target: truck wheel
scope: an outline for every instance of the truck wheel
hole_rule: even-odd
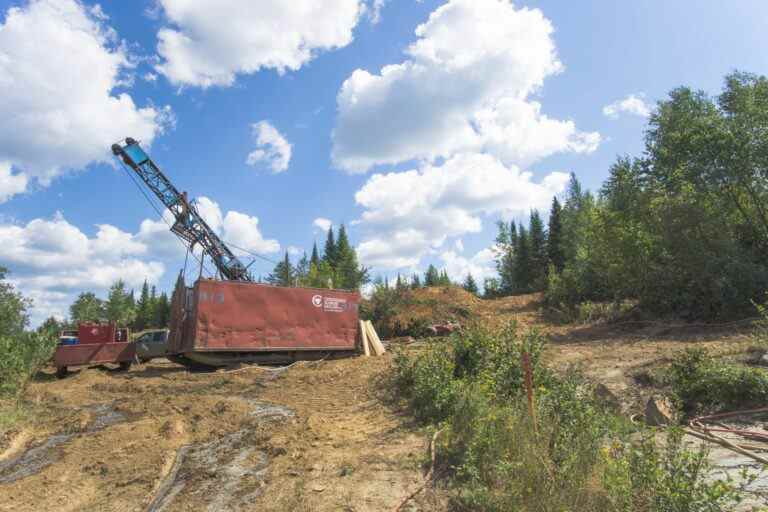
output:
[[[130,368],[132,363],[130,361],[126,361],[124,362],[120,362],[119,365],[121,371],[128,371]]]
[[[68,372],[68,368],[65,366],[61,367],[57,367],[56,370],[56,377],[60,379],[66,377]]]

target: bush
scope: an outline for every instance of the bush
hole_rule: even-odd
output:
[[[742,366],[717,360],[702,349],[688,349],[674,359],[667,372],[665,380],[670,385],[675,396],[680,402],[685,412],[689,414],[694,414],[722,409],[732,409],[765,403],[768,398],[768,373],[761,369]]]
[[[49,333],[39,333],[25,332],[14,336],[0,336],[0,397],[15,397],[19,395],[29,380],[51,357],[56,346],[57,338]]]
[[[705,478],[710,469],[704,445],[695,451],[688,450],[683,443],[683,433],[677,429],[668,430],[664,447],[660,447],[652,432],[646,433],[638,443],[616,443],[606,455],[606,465],[603,480],[611,506],[610,510],[621,512],[649,511],[682,512],[716,512],[732,510],[732,506],[741,500],[740,495],[729,480],[712,480]]]
[[[415,355],[396,353],[393,375],[398,395],[406,399],[414,416],[425,423],[442,424],[445,429],[438,452],[439,463],[448,469],[455,486],[453,498],[455,510],[540,512],[563,511],[713,512],[725,510],[739,498],[731,483],[710,480],[705,452],[685,449],[678,432],[671,433],[662,449],[651,433],[645,433],[639,442],[630,442],[634,426],[607,411],[595,398],[594,387],[575,371],[556,377],[540,363],[545,340],[536,330],[521,334],[513,323],[496,335],[476,326],[453,336],[448,343],[434,341]],[[519,355],[529,352],[534,372],[536,422],[530,417]]]

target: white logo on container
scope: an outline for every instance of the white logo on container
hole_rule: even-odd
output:
[[[322,296],[320,295],[314,295],[312,298],[312,304],[316,307],[321,307],[323,302]]]

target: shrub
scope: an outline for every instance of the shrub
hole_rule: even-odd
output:
[[[671,433],[662,448],[652,433],[644,433],[639,442],[630,441],[634,426],[605,410],[595,397],[594,387],[575,371],[556,377],[540,363],[545,340],[536,330],[521,334],[513,323],[496,335],[476,326],[453,336],[449,343],[434,341],[415,355],[397,352],[393,372],[397,392],[406,399],[412,412],[420,421],[444,425],[445,431],[438,451],[440,464],[448,469],[454,484],[454,510],[543,512],[556,511],[720,512],[739,499],[731,482],[709,479],[705,451],[690,451],[682,444],[680,432]],[[535,423],[531,417],[525,397],[520,357],[524,350],[530,354],[535,378]]]
[[[0,336],[0,396],[9,397],[15,397],[19,395],[29,380],[50,358],[56,346],[57,338],[49,333],[41,333],[26,332],[11,336]]]
[[[680,402],[686,413],[693,414],[727,408],[737,408],[764,403],[768,398],[768,374],[763,370],[720,361],[711,356],[704,349],[688,349],[674,359],[667,372],[666,381],[671,387],[675,396]]]
[[[635,443],[615,443],[611,450],[606,452],[606,463],[603,480],[611,505],[610,509],[618,512],[653,511],[678,512],[718,512],[728,510],[741,499],[739,493],[729,480],[714,480],[705,478],[710,469],[706,448],[702,445],[697,451],[687,449],[683,441],[683,433],[676,428],[668,431],[663,447],[660,447],[652,432],[645,433],[640,441]]]

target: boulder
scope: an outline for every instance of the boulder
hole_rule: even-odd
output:
[[[653,396],[647,401],[645,412],[645,420],[648,425],[655,426],[662,426],[674,424],[676,421],[676,410],[671,400],[665,397],[657,396]]]

